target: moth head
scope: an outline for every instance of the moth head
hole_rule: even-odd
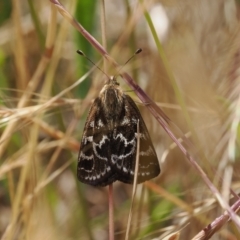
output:
[[[108,91],[110,89],[115,89],[113,90],[118,91],[122,93],[122,91],[119,85],[120,85],[118,81],[116,80],[116,76],[110,76],[107,81],[106,81],[104,86],[100,92],[100,95],[106,91]]]
[[[118,84],[116,77],[117,78],[116,76],[110,76],[110,77],[107,82],[107,84],[115,86],[119,86],[119,82]]]

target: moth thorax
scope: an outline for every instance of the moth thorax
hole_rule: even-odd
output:
[[[123,105],[123,94],[121,91],[121,90],[114,86],[110,86],[103,92],[103,96],[102,101],[103,99],[103,105],[106,118],[111,119],[117,119],[119,116],[122,110]]]

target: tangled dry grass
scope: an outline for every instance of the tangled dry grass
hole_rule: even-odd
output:
[[[140,46],[144,52],[125,67],[121,84],[122,88],[138,102],[145,102],[138,105],[145,120],[157,151],[162,169],[162,173],[157,179],[138,186],[133,208],[129,239],[240,239],[240,223],[238,215],[240,205],[239,192],[240,185],[239,140],[239,66],[240,62],[239,27],[239,1],[225,0],[143,1],[60,1],[6,1],[1,2],[2,16],[0,20],[0,206],[0,238],[5,240],[20,239],[108,239],[108,200],[106,188],[95,188],[81,184],[76,178],[76,167],[79,142],[89,106],[103,85],[105,76],[76,54],[76,49],[81,49],[93,60],[100,60],[102,55],[105,60],[99,64],[109,75],[117,73],[116,66],[124,62]],[[132,186],[117,182],[114,186],[115,226],[115,239],[124,239],[127,227],[127,220],[131,202]],[[135,94],[128,90],[135,89]]]

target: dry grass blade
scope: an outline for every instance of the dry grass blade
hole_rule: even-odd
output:
[[[132,192],[131,205],[129,210],[129,214],[128,218],[127,227],[126,231],[125,240],[128,240],[129,238],[130,231],[131,225],[132,215],[134,203],[135,196],[136,192],[137,184],[138,171],[139,165],[139,154],[140,150],[139,129],[139,121],[138,119],[137,130],[137,150],[136,159],[134,175],[134,179]]]
[[[113,192],[113,184],[110,184],[108,188],[109,188],[108,191],[108,197],[109,213],[109,240],[114,240],[114,203],[113,199],[114,201]]]

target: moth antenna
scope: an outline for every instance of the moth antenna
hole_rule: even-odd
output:
[[[79,50],[75,51],[80,55],[84,57],[90,62],[97,68],[106,76],[107,76],[108,80],[109,79],[111,78],[99,67],[89,58],[85,55],[83,51]]]
[[[138,49],[137,49],[135,53],[122,65],[118,71],[117,75],[119,75],[120,72],[125,65],[131,60],[136,56],[134,55],[136,55],[142,52],[142,49],[140,48]]]

